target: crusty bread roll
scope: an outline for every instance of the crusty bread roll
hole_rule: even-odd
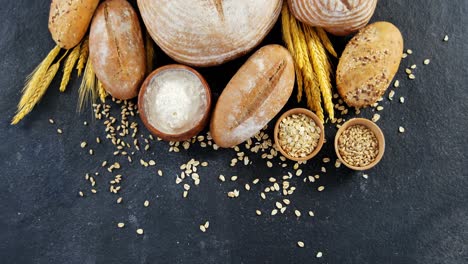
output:
[[[248,52],[260,43],[271,29],[279,16],[282,4],[282,0],[159,0],[138,0],[138,6],[145,25],[154,40],[163,51],[178,62],[194,66],[214,66],[236,58]]]
[[[347,35],[358,30],[366,25],[372,16],[376,7],[377,0],[288,0],[289,6],[294,16],[299,20],[310,25],[315,26],[322,27],[329,32],[335,35],[342,36]]]
[[[346,103],[350,106],[359,108],[371,105],[377,101],[385,92],[396,73],[399,67],[403,50],[403,39],[399,29],[389,22],[376,22],[365,27],[355,36],[350,40],[342,54],[337,68],[336,77],[337,88],[340,95]]]
[[[60,48],[69,49],[75,47],[82,39],[87,31],[94,13],[100,0],[52,0],[50,8],[49,19],[49,30],[51,33],[53,39]]]
[[[145,76],[146,58],[142,35],[137,14],[130,4],[125,0],[107,0],[100,4],[93,19],[90,32],[89,41],[89,51],[94,71],[108,93],[114,97],[120,99],[129,99],[137,96],[139,87]]]
[[[223,147],[232,147],[248,139],[253,136],[259,131],[281,110],[288,100],[292,92],[295,79],[293,60],[289,52],[283,47],[279,45],[267,45],[255,52],[238,71],[226,86],[218,100],[212,116],[210,129],[213,139],[218,146]]]

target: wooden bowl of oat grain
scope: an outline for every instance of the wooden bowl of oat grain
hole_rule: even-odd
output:
[[[369,169],[373,167],[382,159],[385,149],[385,141],[383,133],[379,127],[373,122],[367,119],[361,118],[355,118],[349,120],[343,124],[337,132],[334,143],[336,153],[340,161],[346,166],[351,169],[360,171]]]
[[[315,157],[322,147],[324,142],[324,128],[323,124],[315,114],[309,110],[304,108],[294,108],[284,113],[277,121],[274,130],[274,138],[277,148],[283,156],[291,160],[298,161],[305,161]]]

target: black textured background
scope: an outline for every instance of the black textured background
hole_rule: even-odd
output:
[[[136,164],[129,166],[124,162],[123,205],[115,204],[116,197],[107,191],[110,174],[99,168],[101,160],[113,160],[112,149],[108,142],[98,146],[91,144],[97,154],[90,156],[78,146],[82,140],[93,142],[95,137],[104,135],[102,124],[93,121],[90,109],[81,114],[75,113],[79,81],[75,76],[65,95],[58,92],[59,80],[55,80],[42,101],[19,126],[9,126],[25,78],[54,45],[47,28],[49,1],[1,0],[0,5],[1,29],[0,36],[0,151],[0,263],[468,263],[468,141],[467,43],[468,5],[467,0],[437,1],[421,0],[379,1],[373,20],[390,20],[402,30],[406,47],[413,50],[413,55],[403,60],[397,76],[401,83],[394,97],[405,96],[405,104],[384,100],[379,124],[385,133],[387,144],[385,156],[378,166],[367,172],[370,178],[364,179],[361,173],[341,168],[336,171],[331,163],[327,165],[328,173],[316,184],[305,184],[297,176],[292,181],[299,187],[291,198],[293,203],[284,215],[271,217],[268,213],[279,196],[269,196],[266,202],[260,199],[258,189],[267,186],[267,177],[284,175],[284,170],[267,168],[261,159],[251,154],[254,166],[229,168],[229,160],[236,155],[233,150],[211,151],[195,147],[186,152],[168,153],[166,143],[152,144],[150,152],[142,155],[146,159],[154,159],[165,172],[165,177],[154,176],[154,169],[145,169]],[[193,157],[208,161],[210,166],[201,170],[201,186],[192,188],[188,199],[181,198],[182,187],[173,183],[178,166]],[[216,97],[246,57],[216,68],[199,69],[207,79]],[[330,126],[327,132],[328,142],[317,158],[302,167],[305,175],[319,173],[322,157],[335,157],[331,143],[336,129]],[[97,179],[98,194],[91,195],[83,173],[101,171]],[[417,63],[416,80],[410,81],[405,77],[404,68]],[[216,178],[219,174],[240,176],[238,181],[221,184]],[[257,176],[263,180],[249,192],[244,191],[243,184]],[[281,42],[278,24],[264,42]],[[293,208],[299,208],[304,214],[312,209],[316,216],[295,218]],[[227,199],[226,192],[235,188],[242,189],[239,199]],[[207,220],[211,221],[208,233],[201,233],[197,226]],[[169,63],[168,58],[159,51],[157,57],[157,66]],[[340,52],[346,40],[333,38]],[[145,236],[139,236],[134,232],[137,227],[145,228]],[[123,221],[128,225],[122,230],[116,229],[116,223]],[[300,249],[295,245],[298,240],[304,241],[307,247]],[[318,185],[326,185],[325,191],[320,193],[315,190]],[[88,193],[84,199],[77,196],[79,189]],[[57,126],[65,130],[61,137],[55,133]],[[145,199],[152,201],[149,209],[142,206]],[[261,217],[255,216],[255,208],[265,212]],[[321,259],[314,258],[317,251],[322,251],[324,255]],[[398,126],[406,127],[406,133],[398,133]],[[446,33],[451,38],[447,43],[441,40]],[[367,109],[362,116],[371,117],[373,113]],[[431,58],[429,66],[423,66],[422,61]],[[52,117],[57,125],[50,125],[47,120]],[[91,124],[83,126],[85,119]]]

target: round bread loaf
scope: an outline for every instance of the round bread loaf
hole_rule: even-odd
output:
[[[323,27],[327,31],[335,35],[342,36],[347,35],[358,30],[366,25],[372,16],[376,7],[377,0],[288,0],[291,11],[297,19],[307,24],[314,26]]]
[[[281,10],[282,0],[169,0],[138,0],[138,6],[144,22],[151,36],[161,49],[176,61],[193,66],[212,66],[221,64],[245,54],[258,45],[271,29],[276,21]]]

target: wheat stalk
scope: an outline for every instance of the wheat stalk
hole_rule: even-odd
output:
[[[65,92],[65,91],[70,79],[72,71],[80,55],[80,50],[81,44],[78,44],[77,46],[73,48],[72,52],[70,54],[67,58],[65,62],[63,71],[64,71],[61,83],[60,88],[59,87],[60,92]]]
[[[88,61],[89,53],[89,40],[87,37],[86,39],[82,41],[79,58],[78,61],[77,66],[76,68],[78,72],[78,76],[81,76],[82,72],[85,67],[86,62]]]
[[[57,56],[61,50],[59,46],[55,46],[49,53],[46,57],[34,70],[26,79],[26,83],[22,90],[23,94],[18,104],[17,111],[15,116],[12,120],[11,124],[15,125],[27,115],[39,101],[49,86],[42,86],[44,79],[48,78],[52,73],[48,71],[50,66]]]
[[[107,93],[101,81],[99,79],[97,84],[98,86],[98,94],[100,99],[102,103],[105,103],[105,98],[107,97]]]
[[[18,104],[18,109],[22,108],[29,102],[31,97],[35,94],[38,88],[38,84],[40,84],[42,79],[46,74],[48,69],[57,56],[61,50],[59,46],[55,46],[49,53],[46,57],[34,70],[26,79],[26,83],[23,89],[23,95]]]
[[[90,58],[88,57],[85,68],[84,73],[84,75],[79,89],[78,110],[81,111],[86,104],[87,101],[91,101],[94,102],[96,98],[97,91],[96,82],[96,78]]]
[[[295,75],[296,75],[298,93],[297,91],[297,101],[300,102],[302,98],[303,90],[303,79],[302,75],[301,70],[297,62],[297,55],[294,48],[294,44],[291,29],[290,20],[291,20],[289,11],[286,1],[283,5],[281,13],[282,25],[282,32],[283,40],[285,43],[287,48],[291,54],[294,60]]]
[[[332,87],[330,78],[331,66],[328,62],[328,58],[324,47],[321,42],[319,37],[315,30],[311,27],[303,24],[307,44],[309,51],[310,55],[311,55],[309,59],[311,60],[319,85],[322,95],[325,108],[330,118],[330,119],[334,119],[334,106],[332,100]]]
[[[330,54],[334,57],[336,58],[338,57],[336,52],[327,34],[323,29],[319,27],[315,27],[315,30],[323,45],[328,52]]]
[[[147,30],[146,32],[145,37],[145,41],[146,59],[146,68],[147,74],[151,73],[151,72],[153,69],[153,64],[155,52],[154,50],[153,41],[151,37],[148,32]]]
[[[47,89],[54,78],[55,77],[60,66],[60,62],[63,57],[60,60],[48,68],[44,76],[43,75],[38,84],[37,82],[35,87],[34,85],[34,93],[30,95],[28,99],[21,108],[18,108],[18,110],[11,122],[12,126],[18,124],[25,116],[31,112],[34,107],[41,99],[47,90]]]

